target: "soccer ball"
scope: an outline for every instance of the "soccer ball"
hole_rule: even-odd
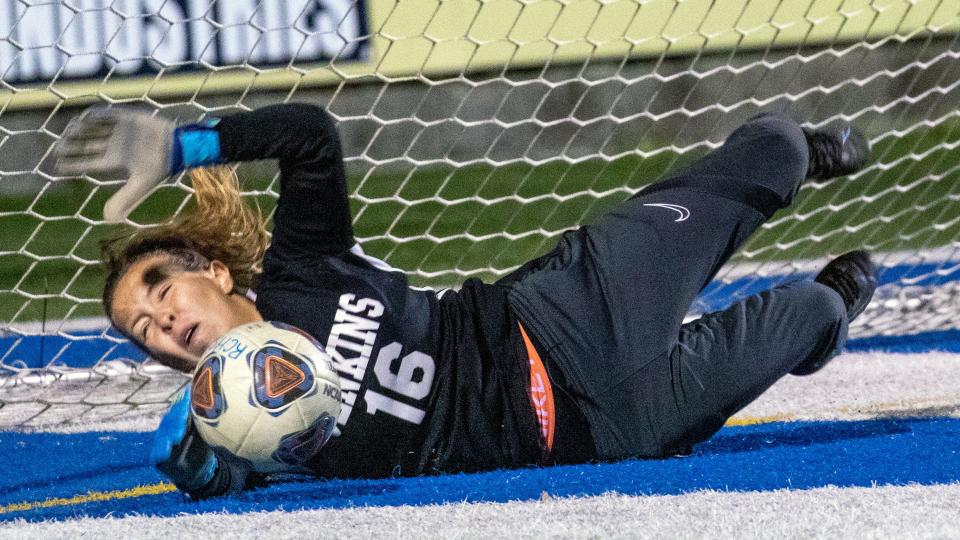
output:
[[[257,322],[236,327],[224,335],[206,350],[194,373],[191,385],[191,415],[201,438],[220,453],[224,450],[233,457],[246,462],[256,472],[300,471],[332,436],[340,409],[340,389],[338,376],[329,357],[317,341],[297,328],[279,322]]]

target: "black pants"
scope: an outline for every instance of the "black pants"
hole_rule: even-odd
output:
[[[770,112],[756,117],[735,131],[721,148],[627,201],[592,224],[565,234],[555,249],[509,276],[511,306],[542,348],[557,391],[567,395],[584,416],[600,459],[671,455],[711,436],[733,415],[806,358],[827,358],[843,345],[848,327],[841,296],[825,286],[810,281],[788,284],[750,298],[685,325],[682,320],[698,293],[751,234],[779,208],[789,205],[808,168],[808,148],[797,122]]]

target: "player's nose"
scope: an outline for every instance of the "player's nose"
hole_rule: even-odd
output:
[[[165,332],[169,332],[173,330],[176,317],[172,309],[163,309],[158,312],[157,316],[158,322],[160,326]]]

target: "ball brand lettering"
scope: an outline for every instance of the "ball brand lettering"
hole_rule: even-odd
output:
[[[340,400],[341,398],[341,393],[339,389],[335,386],[331,384],[325,384],[322,394],[333,399]]]
[[[232,337],[227,334],[216,341],[212,349],[213,352],[232,359],[239,358],[243,353],[247,351],[248,346],[236,338]]]

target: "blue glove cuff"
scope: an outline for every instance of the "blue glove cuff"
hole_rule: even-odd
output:
[[[188,168],[199,167],[218,164],[222,163],[219,133],[214,128],[219,122],[220,118],[211,118],[200,123],[181,126],[175,129],[173,137],[173,145],[171,159],[171,174],[175,174]]]
[[[187,489],[191,490],[201,489],[206,486],[211,482],[215,475],[218,464],[218,461],[215,455],[211,453],[210,458],[204,463],[202,468],[195,477],[196,480],[194,484]]]

